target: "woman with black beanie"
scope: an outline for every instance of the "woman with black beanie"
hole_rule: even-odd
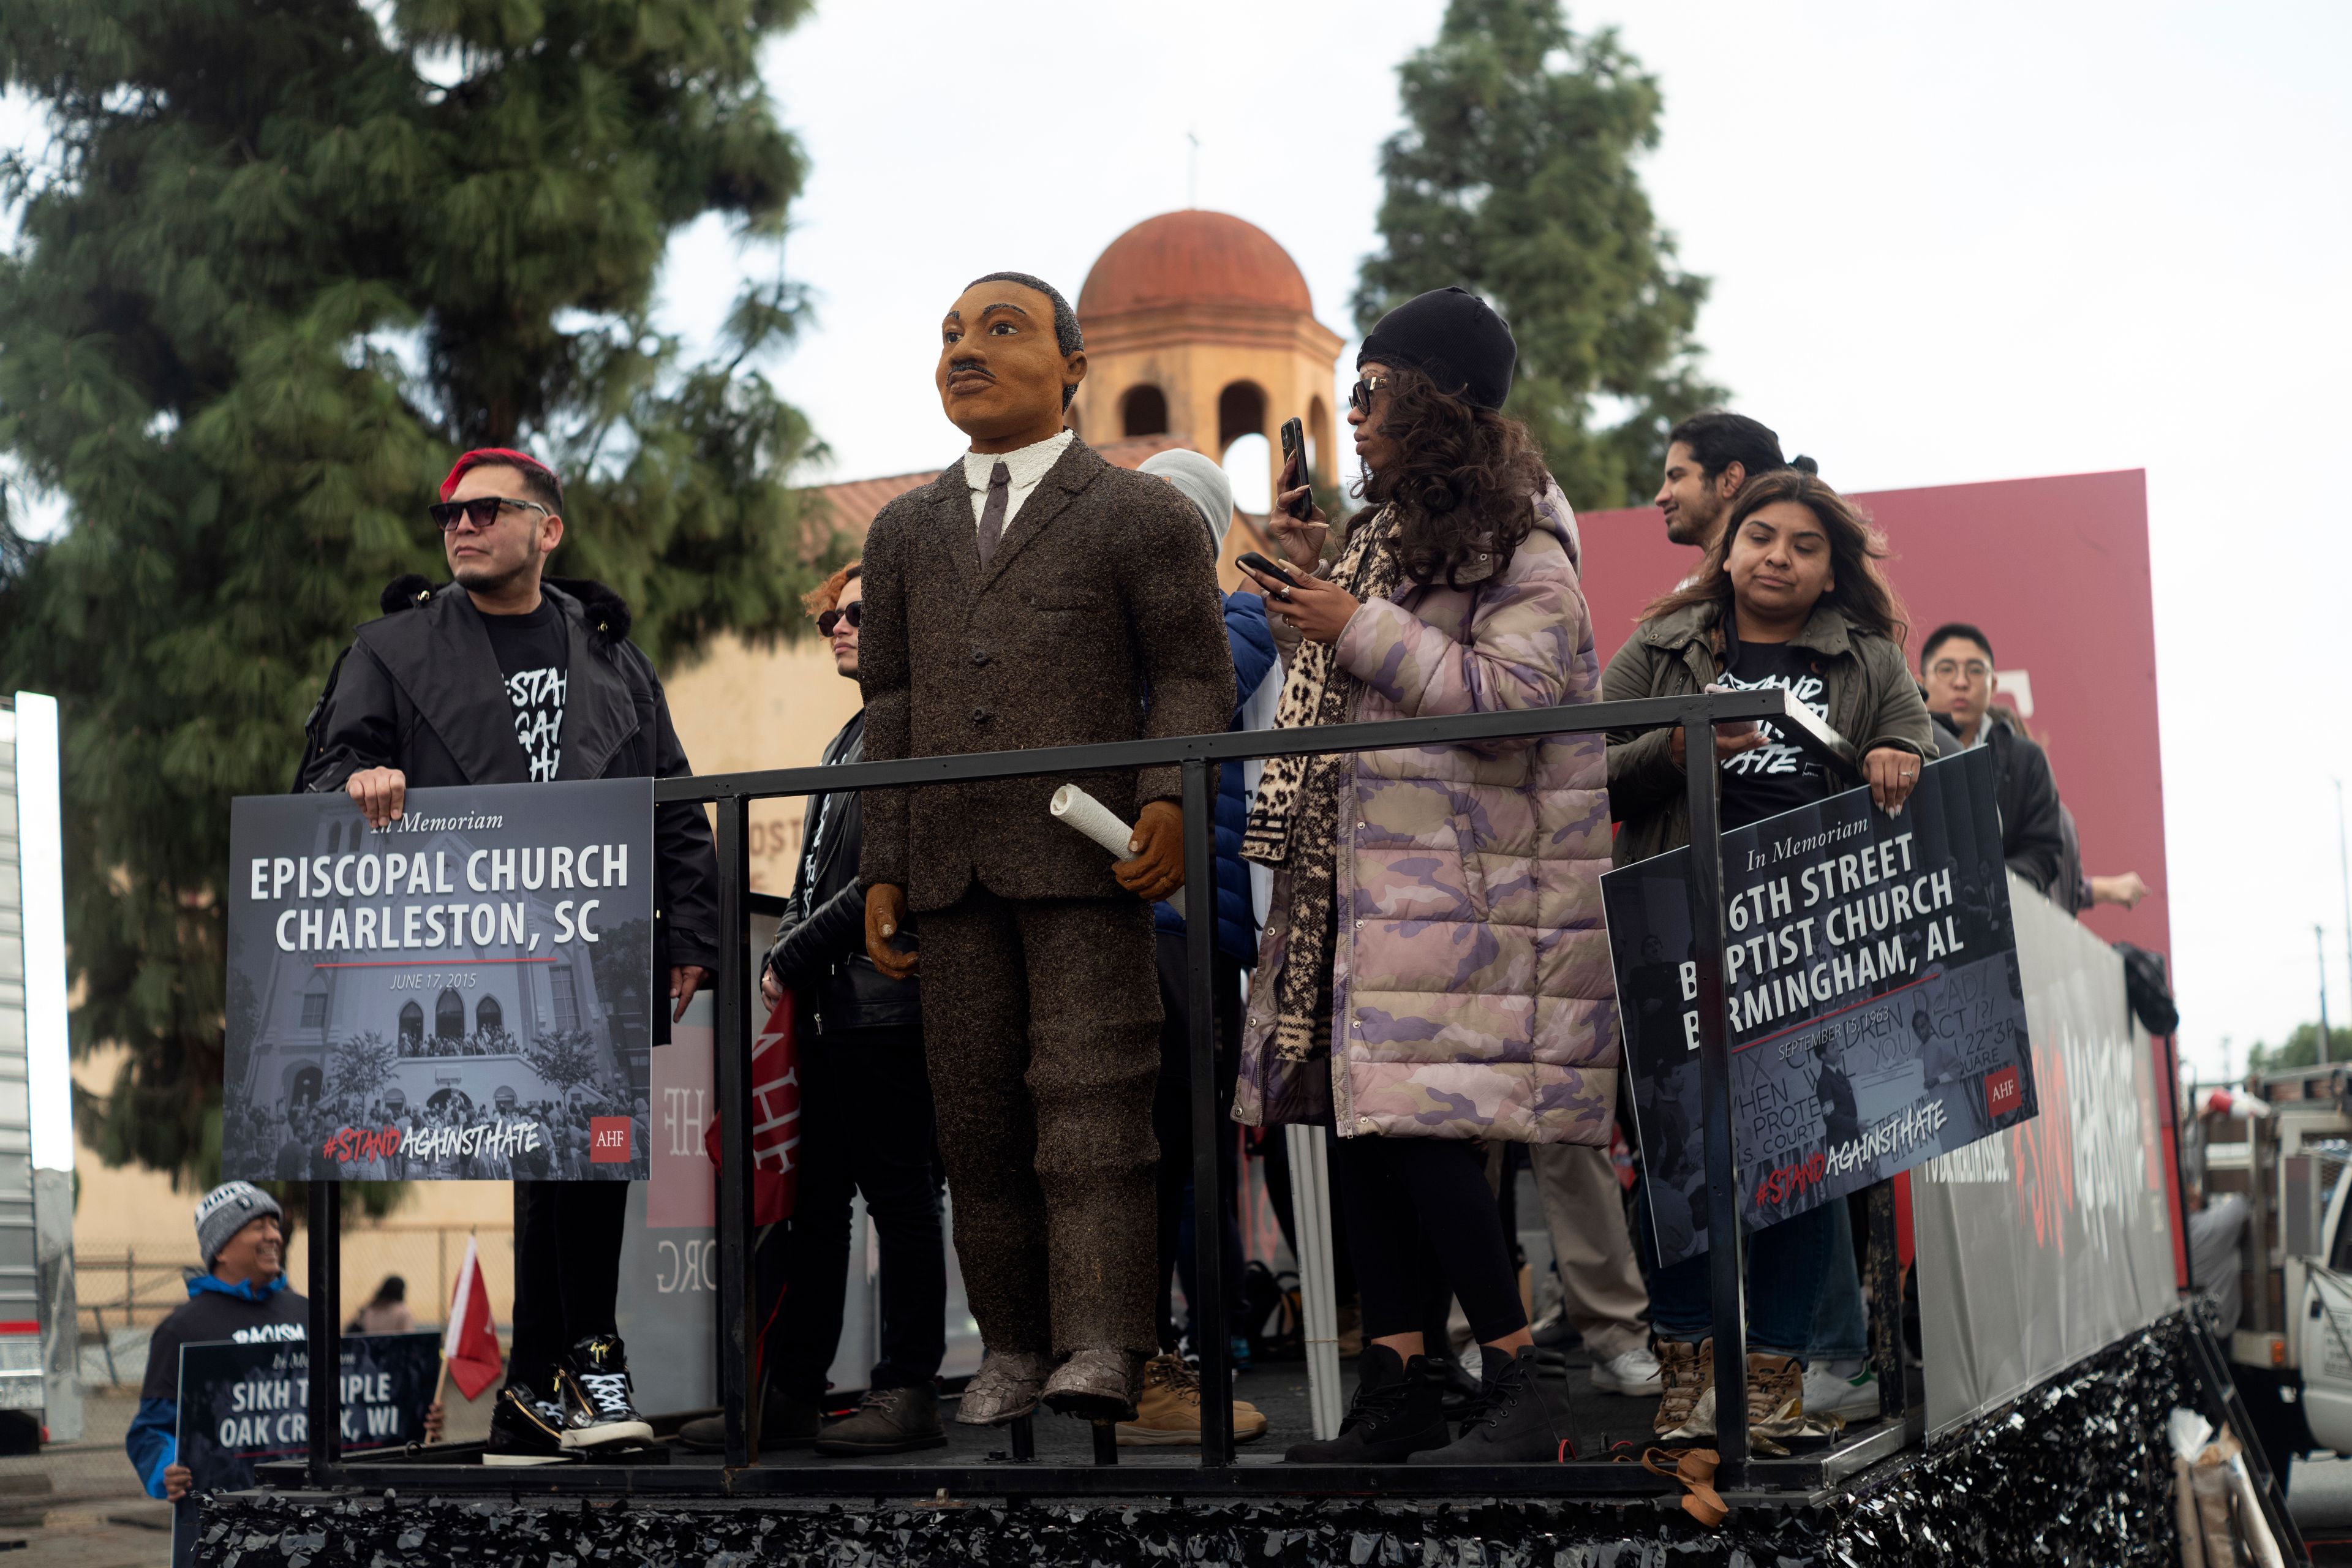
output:
[[[1570,1434],[1564,1396],[1540,1381],[1509,1252],[1484,1173],[1482,1141],[1606,1142],[1620,1053],[1597,879],[1610,854],[1602,739],[1599,735],[1271,760],[1250,816],[1242,852],[1277,873],[1248,1006],[1235,1117],[1248,1124],[1309,1123],[1334,1127],[1335,1190],[1356,1268],[1366,1341],[1355,1401],[1338,1437],[1291,1448],[1293,1462],[1556,1462]],[[1328,528],[1301,487],[1283,490],[1273,521],[1291,577],[1259,576],[1272,615],[1303,639],[1281,695],[1278,729],[1592,701],[1600,683],[1571,512],[1521,425],[1500,415],[1516,358],[1508,328],[1483,301],[1458,288],[1423,295],[1389,312],[1364,342],[1350,414],[1367,500],[1329,565],[1318,565]],[[1458,1298],[1483,1348],[1483,1398],[1457,1439],[1446,1429],[1421,1328],[1440,1291]]]

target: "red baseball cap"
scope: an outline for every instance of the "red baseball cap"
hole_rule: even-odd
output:
[[[457,459],[439,487],[439,499],[447,500],[463,475],[475,467],[486,464],[512,466],[541,476],[561,493],[561,483],[551,468],[528,454],[512,448],[479,448],[467,451]]]

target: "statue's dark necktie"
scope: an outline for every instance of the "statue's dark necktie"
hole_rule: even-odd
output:
[[[979,562],[985,569],[1001,541],[1004,528],[1009,500],[1010,473],[1006,464],[1001,461],[993,465],[978,532]]]

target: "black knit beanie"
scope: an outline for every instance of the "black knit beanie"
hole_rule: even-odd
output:
[[[1385,313],[1364,341],[1356,364],[1374,362],[1418,369],[1446,394],[1462,396],[1475,406],[1498,411],[1507,397],[1516,361],[1516,344],[1507,324],[1483,300],[1458,286],[1424,292]]]

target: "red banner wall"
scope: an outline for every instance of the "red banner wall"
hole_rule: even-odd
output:
[[[2143,471],[2125,471],[1855,494],[1853,498],[1886,534],[1894,555],[1886,567],[1912,616],[1911,664],[1926,632],[1948,620],[1975,622],[1992,641],[2005,687],[2021,671],[2032,700],[2026,727],[2047,748],[2063,798],[2076,818],[2086,873],[2139,872],[2153,890],[2134,912],[2109,906],[2086,914],[2085,922],[2100,938],[2169,952],[2151,589]],[[1667,542],[1660,513],[1643,508],[1583,514],[1584,580],[1603,663],[1624,641],[1644,604],[1692,570],[1696,552]]]

